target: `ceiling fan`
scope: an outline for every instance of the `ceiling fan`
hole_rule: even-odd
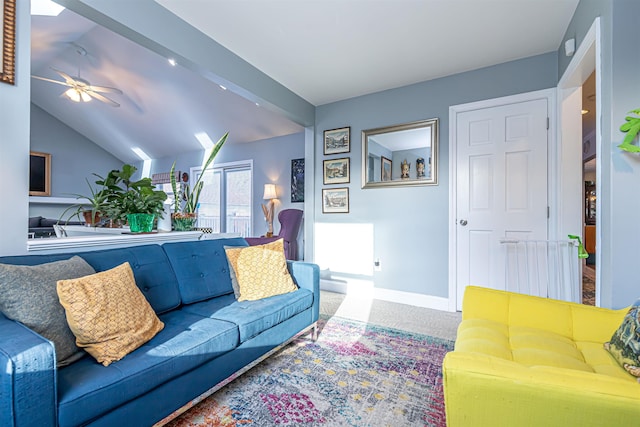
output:
[[[75,102],[88,102],[92,99],[96,99],[100,101],[108,104],[114,107],[118,107],[121,105],[101,93],[113,93],[122,95],[124,93],[119,89],[111,87],[91,85],[88,81],[80,77],[80,73],[78,70],[78,76],[71,76],[64,72],[53,67],[49,67],[62,77],[65,81],[56,80],[38,76],[32,75],[33,78],[65,86],[69,88],[60,96],[65,96]],[[87,55],[86,50],[80,46],[71,43],[76,47],[76,52],[83,57]]]

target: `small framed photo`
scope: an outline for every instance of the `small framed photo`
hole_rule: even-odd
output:
[[[343,188],[331,188],[322,190],[322,213],[349,213],[349,189],[345,187]]]
[[[323,184],[327,185],[332,184],[350,183],[350,158],[340,158],[338,159],[323,160]]]
[[[341,128],[324,131],[324,155],[346,153],[350,152],[350,126]]]
[[[387,182],[392,180],[392,160],[389,159],[383,156],[381,156],[381,181],[383,182]]]

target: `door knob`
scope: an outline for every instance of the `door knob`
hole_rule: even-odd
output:
[[[459,222],[461,226],[466,226],[467,224],[467,220],[463,219],[459,221]]]

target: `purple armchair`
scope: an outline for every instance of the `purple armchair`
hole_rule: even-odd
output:
[[[268,243],[276,240],[282,238],[284,239],[284,249],[285,255],[288,260],[298,260],[298,251],[297,238],[302,220],[303,214],[303,210],[293,209],[284,209],[278,215],[278,220],[281,225],[280,232],[272,237],[250,237],[244,238],[250,246]]]

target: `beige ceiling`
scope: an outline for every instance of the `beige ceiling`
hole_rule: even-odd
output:
[[[177,21],[180,17],[314,106],[557,50],[579,0],[160,0],[155,0],[154,6],[167,7]],[[79,73],[93,84],[118,87],[125,94],[112,96],[122,107],[116,108],[97,102],[78,104],[61,97],[63,86],[32,79],[32,102],[125,162],[139,160],[130,148],[137,146],[154,159],[174,157],[182,152],[200,149],[194,133],[206,132],[215,140],[226,131],[230,132],[230,142],[250,142],[301,132],[303,127],[272,110],[258,106],[239,91],[223,90],[211,80],[180,66],[170,67],[165,58],[66,9],[57,17],[32,17],[32,74],[54,79],[60,77],[49,68],[54,67],[73,75]],[[77,46],[85,47],[89,55],[79,57]]]
[[[162,5],[303,98],[316,106],[356,96],[427,80],[557,50],[579,0],[246,0],[155,0]]]

